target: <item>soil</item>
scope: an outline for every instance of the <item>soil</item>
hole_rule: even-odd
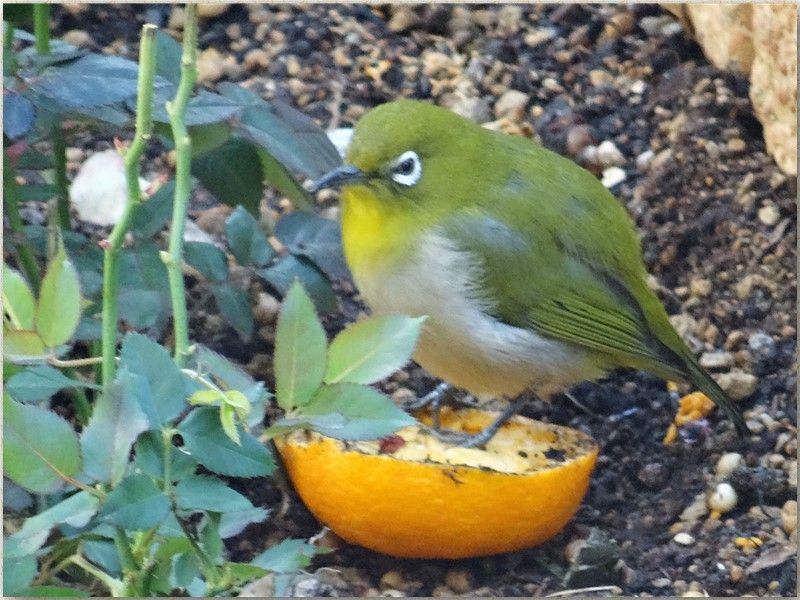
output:
[[[756,377],[755,390],[740,402],[754,435],[739,440],[718,413],[683,430],[675,444],[661,443],[677,407],[661,379],[639,372],[619,371],[601,382],[580,384],[571,391],[576,403],[562,397],[525,409],[525,415],[587,431],[603,448],[587,497],[567,529],[539,548],[501,556],[456,561],[398,560],[348,545],[327,531],[319,541],[335,550],[319,556],[289,591],[297,595],[441,595],[530,596],[599,585],[598,595],[794,595],[796,588],[796,528],[781,519],[787,502],[796,498],[796,181],[782,174],[767,154],[749,99],[747,78],[714,68],[668,14],[655,5],[439,6],[235,6],[201,24],[200,45],[232,57],[219,79],[237,81],[269,98],[283,97],[324,126],[350,127],[370,107],[400,96],[428,99],[511,133],[531,136],[603,176],[622,178],[611,190],[627,205],[640,231],[646,264],[677,327],[698,353],[727,353],[720,370],[742,383],[742,373]],[[248,528],[228,545],[232,558],[245,560],[285,537],[315,537],[322,527],[284,482],[267,478],[235,482],[256,504],[276,509],[270,520]],[[135,58],[139,25],[146,19],[171,28],[180,9],[164,6],[90,6],[76,15],[54,8],[57,31],[84,30],[96,47]],[[202,282],[191,280],[192,337],[245,365],[270,388],[271,325],[248,345],[218,318]],[[716,462],[726,452],[740,452],[745,464],[728,478],[739,495],[736,508],[720,516],[706,514],[704,495],[717,486]],[[341,313],[325,323],[331,335],[353,320],[363,308],[350,282],[339,282]],[[414,365],[385,384],[389,393],[404,388],[423,394],[437,382]],[[581,570],[576,542],[592,535],[609,558],[601,565]],[[208,223],[208,195],[196,198],[194,215]],[[321,209],[335,216],[335,198],[327,198]],[[152,156],[151,170],[164,169],[165,157]],[[89,139],[79,145],[96,148],[110,141]],[[201,84],[212,88],[215,71]],[[502,119],[495,113],[510,104]],[[254,298],[260,284],[250,282]]]

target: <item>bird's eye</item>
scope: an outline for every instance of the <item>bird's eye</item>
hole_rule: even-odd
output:
[[[397,183],[406,186],[414,186],[419,180],[422,173],[422,167],[420,159],[416,152],[412,151],[407,151],[400,155],[392,164],[391,179]]]

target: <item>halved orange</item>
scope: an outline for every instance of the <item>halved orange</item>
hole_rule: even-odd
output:
[[[575,513],[586,492],[598,452],[597,444],[588,436],[576,430],[515,416],[490,441],[484,449],[447,446],[417,426],[403,428],[388,441],[343,442],[304,430],[274,439],[290,478],[307,507],[320,520],[346,541],[392,556],[415,558],[459,558],[492,555],[536,546],[558,533]],[[442,409],[442,425],[448,429],[476,433],[492,422],[497,414],[471,409]]]

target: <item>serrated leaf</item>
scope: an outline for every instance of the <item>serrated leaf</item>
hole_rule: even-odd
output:
[[[290,410],[308,403],[322,382],[326,363],[326,336],[312,303],[301,284],[294,282],[286,295],[277,321],[274,364],[277,403],[285,410]]]
[[[204,475],[195,475],[179,482],[175,488],[177,507],[183,510],[192,511],[210,511],[223,513],[230,511],[240,511],[252,509],[253,505],[246,497],[231,488],[218,478]]]
[[[250,563],[269,571],[279,573],[290,573],[299,571],[309,566],[316,551],[314,546],[301,539],[286,539],[263,552],[253,559]]]
[[[224,475],[245,477],[267,476],[275,469],[274,459],[268,449],[249,433],[240,429],[241,445],[237,445],[227,437],[221,426],[217,409],[205,407],[194,410],[180,425],[179,431],[184,441],[184,448],[202,465],[213,472]]]
[[[185,242],[184,247],[184,260],[208,279],[215,282],[224,281],[228,276],[228,269],[227,260],[224,253],[218,248],[212,244],[201,242]]]
[[[212,290],[217,306],[222,316],[232,325],[243,342],[247,342],[251,340],[254,328],[252,309],[248,299],[247,292],[235,286],[224,283],[212,285]]]
[[[275,235],[289,250],[293,254],[307,257],[316,265],[330,278],[335,280],[349,278],[349,270],[344,260],[341,236],[341,228],[338,223],[315,214],[298,211],[294,211],[280,218],[275,227]]]
[[[124,336],[120,353],[120,364],[125,367],[132,373],[140,375],[146,380],[152,399],[152,411],[144,404],[142,408],[155,428],[167,423],[179,415],[186,406],[186,392],[181,373],[165,348],[144,335],[132,332]]]
[[[135,457],[134,462],[136,468],[155,479],[163,481],[164,473],[164,447],[161,431],[149,431],[140,435],[134,446]],[[177,481],[193,474],[198,464],[195,460],[180,448],[170,445],[171,459],[170,477],[171,481]]]
[[[28,556],[13,558],[3,555],[3,595],[6,597],[17,596],[21,595],[21,592],[30,585],[37,573],[38,569],[37,561],[35,556]]]
[[[388,435],[402,428],[416,423],[415,419],[401,409],[387,396],[369,387],[351,383],[339,383],[322,387],[311,402],[303,408],[303,417],[308,418],[312,428],[326,436],[339,439],[358,440],[377,439]]]
[[[258,214],[259,204],[264,192],[263,176],[259,156],[252,144],[240,138],[231,138],[222,145],[194,158],[192,162],[192,174],[220,201],[231,206],[242,205],[254,214]]]
[[[206,389],[195,391],[189,398],[189,403],[192,405],[202,405],[213,404],[217,402],[222,402],[224,395],[220,390]]]
[[[241,421],[246,422],[247,417],[251,409],[250,403],[245,395],[239,391],[235,390],[230,390],[225,392],[223,399],[224,403],[232,407]]]
[[[142,474],[135,474],[127,477],[115,488],[108,495],[100,515],[107,523],[130,530],[146,529],[159,524],[169,512],[170,500],[156,486],[151,478]]]
[[[256,274],[263,278],[268,284],[284,296],[294,281],[299,280],[312,299],[318,311],[323,314],[327,314],[337,310],[336,297],[330,282],[320,270],[315,267],[313,263],[304,257],[291,254],[280,259],[273,265],[265,269],[257,269]]]
[[[276,255],[275,251],[269,243],[260,225],[252,215],[241,206],[237,206],[225,222],[225,233],[228,243],[235,258],[240,265],[245,266],[253,264],[257,266],[265,266]]]
[[[404,366],[410,359],[420,333],[425,317],[415,318],[397,315],[373,317],[354,323],[338,334],[331,343],[328,353],[327,369],[324,379],[326,383],[348,382],[363,384],[370,384],[382,380]]]
[[[220,512],[207,512],[202,519],[199,529],[199,537],[201,545],[211,560],[217,563],[221,557],[224,546],[219,533],[220,516]]]
[[[30,287],[20,273],[3,263],[3,286],[2,294],[4,311],[9,317],[14,329],[32,330],[34,326],[34,321],[36,301]]]
[[[35,109],[33,103],[23,96],[13,91],[4,91],[3,98],[3,131],[5,136],[12,140],[23,136],[30,131],[34,123],[35,117]]]
[[[60,390],[66,388],[75,388],[86,387],[99,390],[99,386],[68,378],[58,370],[48,365],[43,365],[29,368],[12,376],[6,384],[6,389],[15,400],[28,403],[39,402],[47,399]]]
[[[83,430],[80,440],[84,458],[84,473],[96,480],[115,484],[120,481],[125,471],[132,446],[138,435],[148,429],[149,423],[139,401],[145,379],[140,375],[131,373],[124,365],[118,370],[116,378],[108,390],[95,404],[88,426]]]
[[[66,524],[76,527],[84,527],[96,513],[99,507],[99,500],[87,492],[81,491],[67,498],[38,514],[27,519],[21,529],[7,539],[4,549],[5,555],[19,557],[35,553],[40,548],[44,545],[52,529],[60,524]]]
[[[270,513],[268,510],[258,507],[251,507],[251,508],[239,510],[226,510],[222,515],[219,528],[221,538],[226,539],[239,534],[249,525],[255,523],[259,523],[265,520]]]
[[[120,292],[118,300],[120,318],[126,321],[134,328],[160,331],[171,314],[171,304],[169,294],[169,284],[165,266],[160,257],[160,250],[152,241],[142,241],[131,247],[122,249],[120,259],[119,282]]]
[[[260,567],[245,563],[237,563],[229,562],[224,565],[225,570],[233,580],[234,585],[240,585],[254,579],[262,577],[268,574],[268,571]]]
[[[152,196],[142,203],[134,213],[131,225],[131,231],[141,238],[150,238],[160,231],[170,219],[171,215],[174,197],[175,181],[171,180],[161,185]]]
[[[230,405],[224,404],[220,407],[219,419],[223,430],[229,439],[238,445],[241,445],[240,437],[237,429],[234,409]]]
[[[61,247],[48,265],[47,272],[42,280],[35,318],[35,328],[45,344],[51,348],[66,343],[71,337],[77,327],[80,318],[81,306],[81,296],[79,279],[76,270],[67,256],[65,250]]]
[[[41,493],[51,493],[59,489],[63,483],[63,476],[72,476],[80,469],[81,461],[78,438],[71,426],[63,419],[50,411],[36,406],[17,403],[4,396],[3,459],[5,474],[19,485],[30,491]]]

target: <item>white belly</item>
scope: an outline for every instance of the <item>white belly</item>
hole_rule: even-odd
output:
[[[403,265],[367,273],[354,273],[355,280],[365,301],[375,314],[428,315],[414,357],[416,361],[435,376],[480,397],[513,397],[528,389],[546,397],[576,382],[601,376],[603,372],[592,364],[587,353],[571,345],[540,336],[531,331],[502,323],[487,313],[490,304],[476,292],[483,266],[474,256],[458,250],[446,239],[438,235],[430,235],[418,245],[418,253]]]

